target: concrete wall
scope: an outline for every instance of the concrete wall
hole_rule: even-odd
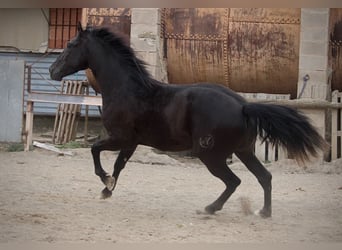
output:
[[[329,26],[329,8],[301,8],[301,21],[300,44],[300,48],[298,86],[298,93],[300,93],[303,87],[303,78],[307,73],[310,78],[308,81],[303,93],[302,98],[325,99],[330,91],[328,84],[328,76],[330,72],[328,65]]]
[[[329,8],[301,8],[301,21],[300,44],[299,63],[298,88],[298,94],[302,93],[301,98],[320,99],[327,100],[331,91],[328,79],[331,69],[328,64],[329,28]],[[310,119],[323,137],[329,137],[329,131],[330,127],[328,118],[327,120],[325,110],[307,110],[302,110]],[[305,86],[303,79],[306,74],[310,77]]]
[[[156,8],[131,8],[131,44],[133,49],[137,52],[137,56],[148,64],[147,68],[153,77],[158,80],[162,81],[167,82],[166,62],[163,59],[162,51],[163,53],[163,45],[162,40],[160,37],[160,24],[161,22],[160,9]]]
[[[0,89],[1,87],[0,96],[0,141],[13,142],[21,142],[23,111],[23,96],[24,74],[24,61],[20,60],[0,60]]]
[[[38,9],[2,9],[0,8],[0,50],[3,51],[6,49],[1,48],[1,46],[12,46],[17,48],[22,51],[31,51],[36,52],[40,51],[43,52],[47,49],[48,43],[49,30],[48,23],[43,14],[41,9],[37,8]],[[43,9],[48,18],[49,13],[48,9]]]

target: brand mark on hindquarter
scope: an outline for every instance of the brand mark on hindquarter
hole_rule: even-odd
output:
[[[200,147],[207,149],[211,149],[214,145],[214,137],[210,134],[199,138],[199,143]]]

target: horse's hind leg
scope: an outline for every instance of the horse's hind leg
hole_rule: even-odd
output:
[[[264,191],[264,206],[259,212],[259,214],[263,217],[270,217],[272,213],[271,200],[272,183],[271,185],[272,176],[271,173],[263,166],[252,151],[247,151],[245,152],[240,152],[235,154],[239,157],[239,158],[253,174],[254,174],[261,185]]]
[[[211,155],[201,156],[199,157],[202,162],[206,165],[208,169],[213,175],[222,180],[226,184],[226,188],[222,194],[211,204],[206,207],[205,210],[207,213],[212,214],[222,209],[225,203],[240,184],[241,180],[228,168],[225,157],[218,157],[215,155],[209,154]]]

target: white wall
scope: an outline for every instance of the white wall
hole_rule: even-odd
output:
[[[6,51],[1,46],[13,46],[23,51],[43,52],[46,50],[48,41],[49,29],[48,22],[44,16],[41,9],[37,8],[35,9],[20,9],[12,8],[7,9],[0,8],[0,51]],[[49,14],[48,9],[43,9],[48,18]]]

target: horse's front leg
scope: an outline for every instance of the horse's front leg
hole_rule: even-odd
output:
[[[115,185],[115,181],[113,177],[112,177],[107,173],[105,171],[102,167],[100,159],[100,155],[101,151],[107,150],[111,151],[115,151],[120,149],[119,145],[116,141],[111,138],[103,140],[97,142],[93,144],[91,150],[93,158],[95,170],[95,174],[100,177],[101,181],[105,184],[109,191],[113,190],[113,189]]]
[[[127,162],[134,152],[137,146],[135,146],[131,148],[133,149],[127,149],[121,150],[116,160],[114,165],[114,169],[112,177],[111,177],[107,175],[106,178],[107,182],[109,178],[109,181],[110,185],[108,185],[108,182],[104,184],[107,186],[102,190],[102,198],[104,199],[108,198],[112,195],[112,191],[113,191],[116,185],[121,171],[125,166]]]
[[[101,180],[106,186],[102,191],[102,198],[107,198],[111,196],[117,182],[117,180],[121,171],[125,166],[127,161],[132,155],[136,149],[137,145],[132,146],[130,149],[121,150],[115,162],[113,175],[111,176],[106,172],[104,170],[101,165],[100,156],[101,151],[107,150],[111,151],[115,151],[120,149],[119,145],[116,141],[111,138],[107,139],[94,143],[91,150],[92,154],[95,168],[95,174],[99,176]]]

